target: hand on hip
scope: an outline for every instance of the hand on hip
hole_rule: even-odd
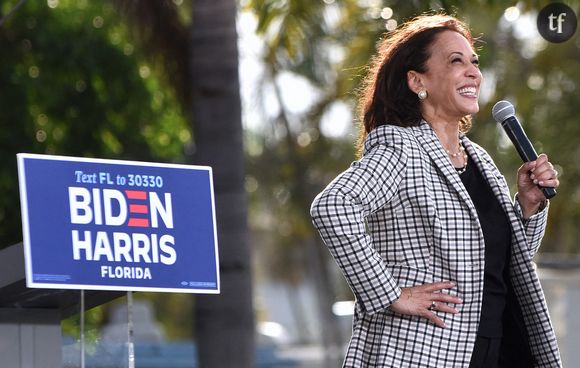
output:
[[[429,320],[439,327],[446,327],[444,322],[439,318],[435,312],[451,313],[455,314],[459,311],[447,304],[461,304],[462,300],[454,296],[440,292],[441,290],[455,287],[455,282],[441,282],[433,283],[407,288],[401,288],[402,292],[400,298],[391,305],[390,309],[395,312],[400,314],[420,316]]]

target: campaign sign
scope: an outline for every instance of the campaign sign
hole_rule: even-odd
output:
[[[220,292],[217,240],[211,167],[207,167],[27,154],[17,154],[22,214],[27,286],[41,288],[152,291],[202,293],[216,294]]]

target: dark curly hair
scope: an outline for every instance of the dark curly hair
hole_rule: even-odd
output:
[[[409,89],[407,82],[407,72],[413,70],[422,73],[427,72],[426,63],[430,56],[430,48],[438,34],[447,30],[455,31],[464,36],[473,48],[475,41],[467,25],[453,16],[441,14],[419,16],[403,24],[393,31],[387,33],[385,38],[379,42],[377,52],[370,62],[369,71],[361,87],[358,108],[359,114],[359,137],[357,145],[360,155],[364,140],[370,131],[379,126],[388,124],[407,127],[419,125],[422,119],[419,100],[416,94]],[[466,132],[471,125],[471,116],[465,116],[461,121],[460,130]]]

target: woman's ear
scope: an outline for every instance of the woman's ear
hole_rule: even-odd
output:
[[[407,72],[407,81],[408,87],[412,92],[417,93],[422,90],[424,90],[424,88],[423,84],[421,80],[421,75],[417,72],[413,70],[411,70]]]

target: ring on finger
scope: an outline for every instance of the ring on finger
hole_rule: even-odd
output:
[[[429,310],[431,311],[436,310],[437,304],[435,301],[432,301],[431,305],[428,307],[428,311]]]

